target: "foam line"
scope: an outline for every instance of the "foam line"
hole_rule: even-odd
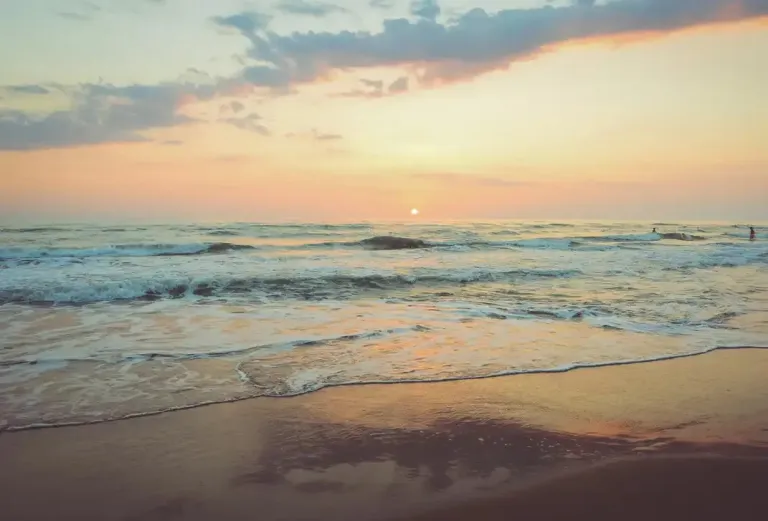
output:
[[[486,379],[527,374],[559,374],[584,369],[597,369],[617,366],[632,365],[664,361],[705,355],[720,350],[768,350],[768,346],[719,346],[699,351],[622,361],[600,362],[589,364],[572,364],[551,368],[538,369],[523,371],[504,371],[491,374],[466,377],[452,377],[440,379],[422,380],[374,381],[349,382],[337,384],[323,385],[296,393],[273,396],[256,392],[243,396],[238,396],[220,400],[213,400],[179,406],[170,407],[161,410],[132,413],[117,417],[83,421],[71,421],[52,423],[39,422],[15,426],[0,425],[0,433],[86,425],[125,420],[129,419],[156,415],[211,405],[236,402],[256,398],[291,398],[317,391],[325,388],[370,385],[421,384],[457,381]],[[236,370],[241,377],[245,376],[248,382],[254,385],[240,369],[239,363]]]

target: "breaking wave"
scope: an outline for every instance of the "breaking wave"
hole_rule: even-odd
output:
[[[509,240],[485,240],[477,238],[468,238],[464,240],[431,240],[393,236],[377,236],[359,240],[312,241],[312,237],[342,237],[332,230],[282,234],[271,238],[298,238],[305,237],[308,241],[290,244],[262,242],[255,244],[240,244],[228,242],[203,242],[182,244],[166,243],[113,244],[90,248],[79,247],[54,247],[32,248],[18,246],[0,248],[0,261],[70,258],[167,256],[201,255],[254,250],[276,250],[368,249],[387,250],[444,248],[499,249],[519,248],[588,251],[599,251],[616,248],[621,245],[646,244],[667,240],[673,241],[700,242],[705,241],[707,237],[679,232],[638,234],[580,236],[570,237],[538,237]],[[203,234],[211,236],[242,236],[259,237],[234,228],[202,229]],[[720,235],[743,240],[747,238],[746,234],[730,232]],[[54,230],[48,228],[26,230]]]
[[[480,268],[459,270],[426,270],[405,274],[337,274],[313,277],[310,273],[293,277],[253,277],[204,280],[155,280],[151,279],[106,281],[76,280],[67,285],[48,285],[38,288],[20,287],[0,289],[0,304],[13,303],[40,304],[82,304],[113,301],[175,299],[187,297],[202,297],[247,295],[272,299],[290,298],[304,300],[313,300],[327,298],[349,298],[365,291],[392,290],[426,286],[462,285],[487,282],[512,282],[516,280],[569,277],[580,274],[579,270],[545,270],[527,269],[497,270]]]
[[[768,349],[766,346],[718,346],[714,345],[692,349],[687,351],[621,359],[573,362],[556,365],[531,368],[513,368],[484,372],[480,371],[474,374],[446,373],[420,377],[412,377],[407,374],[366,374],[350,376],[356,372],[342,373],[331,371],[310,371],[286,367],[283,372],[281,367],[269,364],[264,364],[264,360],[247,361],[238,365],[238,370],[245,378],[248,383],[259,389],[258,395],[272,397],[288,397],[311,393],[329,387],[335,387],[378,384],[433,383],[451,381],[474,380],[528,374],[564,373],[580,369],[593,369],[664,361],[705,355],[714,351],[760,349]]]
[[[35,233],[56,232],[60,232],[73,231],[67,228],[59,227],[29,227],[27,228],[0,228],[0,233]]]
[[[239,349],[228,349],[199,352],[140,351],[125,355],[114,355],[109,357],[102,355],[78,358],[58,358],[54,357],[10,359],[0,360],[0,368],[24,365],[56,365],[76,363],[93,363],[117,365],[121,364],[164,360],[178,362],[194,360],[240,357],[260,352],[274,352],[288,350],[292,348],[317,347],[345,342],[374,339],[390,335],[426,331],[430,328],[420,325],[415,326],[367,331],[337,336],[321,336],[271,344],[259,344]]]
[[[54,258],[120,257],[171,256],[214,254],[240,250],[249,250],[254,249],[252,246],[222,242],[216,243],[190,244],[130,244],[108,245],[103,247],[93,248],[26,248],[20,247],[0,248],[0,261],[15,260],[28,260]]]

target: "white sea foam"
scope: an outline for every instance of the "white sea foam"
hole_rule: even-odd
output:
[[[378,382],[429,381],[568,369],[685,356],[723,346],[764,345],[768,336],[768,248],[763,241],[750,242],[729,227],[692,227],[703,241],[673,241],[646,232],[650,227],[620,224],[486,223],[459,225],[387,225],[372,223],[342,227],[263,226],[240,223],[212,226],[73,228],[0,232],[0,348],[0,406],[7,428],[98,421],[266,394],[276,396],[306,392],[326,386]],[[362,238],[390,234],[423,239],[438,246],[419,250],[370,251],[355,246]],[[212,236],[230,233],[249,249],[237,249],[211,241]],[[328,233],[336,248],[313,242]],[[668,225],[658,231],[676,233],[680,225]]]
[[[632,234],[610,235],[594,236],[582,237],[586,239],[598,241],[621,242],[649,242],[658,241],[662,239],[661,235],[657,233],[647,233],[643,234]]]
[[[215,253],[240,249],[249,249],[248,246],[229,243],[164,244],[127,244],[107,245],[99,247],[83,248],[50,247],[42,248],[20,247],[10,247],[0,248],[0,260],[29,260],[71,258],[107,257],[132,257],[189,255],[205,253]]]

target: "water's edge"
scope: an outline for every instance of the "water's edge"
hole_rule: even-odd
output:
[[[117,417],[110,417],[93,420],[50,423],[37,423],[22,425],[0,425],[0,434],[34,430],[59,428],[101,424],[170,413],[202,407],[258,399],[290,399],[326,389],[341,387],[350,387],[380,385],[436,384],[450,382],[500,378],[538,374],[560,374],[579,370],[600,369],[631,365],[648,364],[702,356],[719,351],[768,350],[768,346],[718,346],[701,351],[675,354],[651,358],[588,364],[574,364],[564,367],[547,368],[527,370],[516,370],[484,375],[455,377],[427,380],[373,381],[363,381],[321,385],[315,388],[291,394],[278,395],[256,394],[209,401],[172,407],[160,410],[132,413]],[[238,368],[241,378],[248,379]]]

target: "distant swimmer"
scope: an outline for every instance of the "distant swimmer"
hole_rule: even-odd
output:
[[[756,240],[756,235],[754,227],[750,226],[750,240],[752,241]]]
[[[656,227],[654,227],[652,231],[652,233],[657,233]]]

